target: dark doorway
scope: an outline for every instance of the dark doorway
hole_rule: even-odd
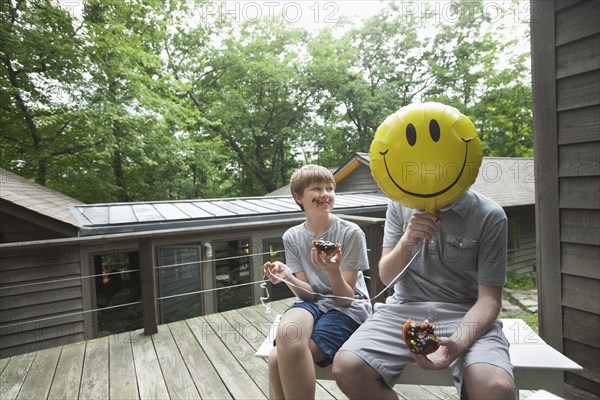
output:
[[[98,333],[99,337],[133,330],[143,327],[142,316],[142,304],[125,305],[133,303],[141,302],[141,292],[139,268],[139,256],[137,251],[134,252],[126,252],[95,255],[94,260],[96,298]]]

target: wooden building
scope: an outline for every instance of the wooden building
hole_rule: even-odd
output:
[[[600,343],[597,338],[600,327],[600,3],[594,0],[582,1],[532,0],[531,7],[533,98],[537,200],[536,209],[538,256],[539,324],[540,334],[545,341],[585,368],[580,374],[566,373],[565,378],[569,398],[598,398],[600,394]]]
[[[281,236],[285,230],[304,219],[303,214],[290,196],[159,202],[100,204],[86,205],[1,169],[0,236],[3,242],[0,246],[0,358],[142,327],[151,332],[160,324],[260,303],[265,290],[258,284],[263,280],[262,265],[269,259],[283,259]],[[335,212],[358,223],[372,241],[380,242],[383,220],[369,216],[383,214],[388,200],[379,193],[347,193],[338,195]],[[284,284],[269,288],[271,299],[287,296]],[[379,246],[369,243],[374,250],[369,253],[371,265],[377,265]]]

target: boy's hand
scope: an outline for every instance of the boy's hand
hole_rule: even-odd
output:
[[[333,255],[329,256],[324,252],[312,247],[311,252],[311,260],[314,265],[322,269],[326,272],[329,270],[338,269],[340,264],[341,260],[342,253],[339,247]]]
[[[263,267],[266,277],[274,284],[280,283],[282,281],[287,280],[292,276],[291,271],[289,267],[278,261],[273,262],[266,262]]]

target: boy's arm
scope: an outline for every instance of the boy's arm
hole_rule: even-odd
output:
[[[297,272],[296,275],[292,274],[291,269],[286,265],[278,261],[273,262],[268,262],[264,264],[263,268],[268,279],[274,284],[281,282],[285,282],[286,284],[295,295],[302,300],[312,302],[316,300],[316,296],[310,292],[313,292],[312,287],[308,282],[306,274],[302,271]]]
[[[334,299],[338,305],[342,307],[347,307],[351,305],[355,290],[355,286],[358,275],[358,270],[341,270],[340,266],[342,255],[341,250],[338,249],[337,253],[331,257],[324,256],[315,247],[311,251],[311,259],[314,265],[326,272],[334,296],[339,296]]]

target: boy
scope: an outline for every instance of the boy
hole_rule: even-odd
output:
[[[269,376],[276,398],[314,398],[316,381],[314,363],[322,367],[331,364],[334,356],[343,343],[371,313],[371,307],[362,271],[369,268],[364,233],[356,224],[341,219],[331,213],[335,200],[335,179],[328,169],[315,165],[307,165],[296,171],[291,178],[291,194],[306,216],[306,221],[286,231],[283,237],[287,265],[280,262],[268,262],[264,264],[265,273],[272,283],[285,282],[298,299],[282,316],[276,335],[276,345],[269,357]],[[312,246],[312,240],[325,240],[342,245],[329,257]]]

